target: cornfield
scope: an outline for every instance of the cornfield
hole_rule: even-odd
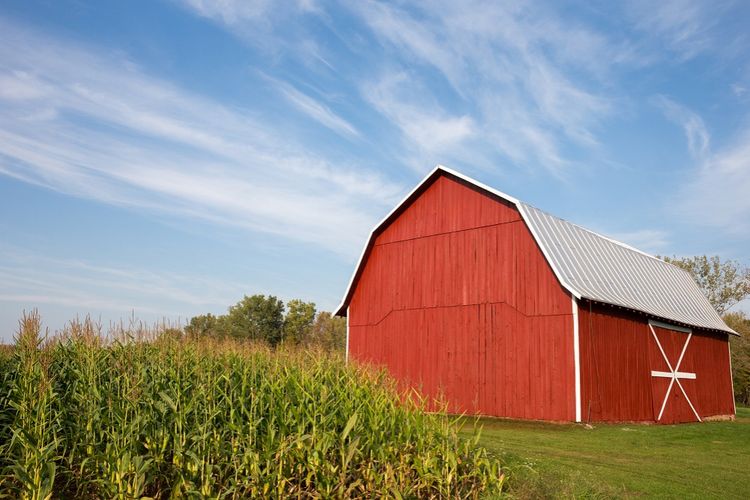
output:
[[[457,436],[460,423],[443,415],[425,413],[419,400],[400,395],[385,374],[349,365],[334,355],[305,351],[273,351],[261,345],[177,339],[124,329],[103,339],[98,326],[89,321],[73,321],[61,336],[46,340],[37,313],[23,316],[12,348],[0,351],[0,496],[34,499],[63,498],[245,498],[478,497],[499,494],[504,480],[498,465],[478,444],[478,431],[470,441]]]

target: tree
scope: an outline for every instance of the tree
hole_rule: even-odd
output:
[[[297,299],[292,299],[287,304],[287,313],[284,320],[283,333],[283,341],[298,344],[302,343],[310,334],[316,314],[316,309],[315,304],[311,302],[307,302]]]
[[[747,405],[750,404],[750,319],[742,312],[725,314],[724,319],[728,326],[740,334],[740,337],[731,336],[730,340],[731,348],[732,373],[733,377],[735,398],[737,402]]]
[[[308,344],[315,345],[331,350],[344,350],[346,343],[346,319],[340,317],[334,316],[329,312],[323,311],[318,314],[312,327],[311,334],[309,337]]]
[[[251,296],[247,296],[229,308],[226,315],[215,316],[209,313],[193,317],[183,330],[185,335],[191,337],[208,337],[219,338],[230,337],[249,340],[263,341],[275,346],[284,341],[294,345],[315,346],[330,350],[344,350],[346,342],[346,318],[335,317],[329,312],[317,312],[315,303],[296,299],[288,301],[285,314],[285,304],[276,297],[258,294]]]
[[[684,269],[691,274],[703,291],[709,301],[721,316],[739,302],[750,296],[750,269],[741,266],[739,262],[732,260],[723,261],[717,256],[708,257],[704,255],[691,257],[660,257],[665,261]]]
[[[220,330],[220,318],[215,316],[210,313],[197,316],[191,318],[189,324],[184,327],[185,334],[190,337],[204,337],[208,336],[213,337],[219,337],[223,336]]]
[[[236,304],[230,307],[224,321],[227,334],[235,338],[266,341],[274,347],[281,341],[284,322],[284,303],[274,296],[257,295],[246,296]]]

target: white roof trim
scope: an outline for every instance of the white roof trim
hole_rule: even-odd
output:
[[[583,296],[567,283],[560,272],[556,268],[546,249],[541,243],[532,226],[528,221],[528,216],[524,211],[519,200],[505,193],[484,184],[472,178],[443,165],[438,164],[379,222],[372,229],[365,244],[352,274],[341,302],[337,307],[335,314],[339,314],[348,308],[347,299],[350,295],[356,277],[376,233],[403,205],[407,203],[420,188],[439,171],[445,172],[481,189],[497,196],[515,205],[550,266],[563,287],[579,299]]]
[[[443,171],[462,179],[473,185],[504,199],[516,205],[520,204],[519,200],[507,194],[486,185],[474,179],[454,170],[442,165],[437,165],[431,172],[431,173],[420,182],[420,186],[431,176],[438,171]]]

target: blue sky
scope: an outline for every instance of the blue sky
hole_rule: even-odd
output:
[[[428,7],[406,3],[221,1],[198,0],[98,2],[3,1],[0,16],[0,333],[9,340],[22,310],[37,307],[53,331],[74,315],[89,313],[106,323],[133,315],[147,321],[184,318],[204,312],[221,313],[244,294],[263,293],[315,301],[320,309],[333,309],[339,300],[370,228],[438,162],[550,212],[655,254],[716,254],[750,264],[750,7],[744,2],[629,1],[615,7],[606,2],[430,2]]]

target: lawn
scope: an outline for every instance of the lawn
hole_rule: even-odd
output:
[[[524,498],[551,497],[581,497],[716,498],[750,498],[750,408],[738,408],[736,421],[666,426],[632,424],[596,425],[590,430],[578,425],[563,425],[484,418],[479,421],[482,429],[481,443],[504,461],[508,475],[510,491],[514,496]]]

